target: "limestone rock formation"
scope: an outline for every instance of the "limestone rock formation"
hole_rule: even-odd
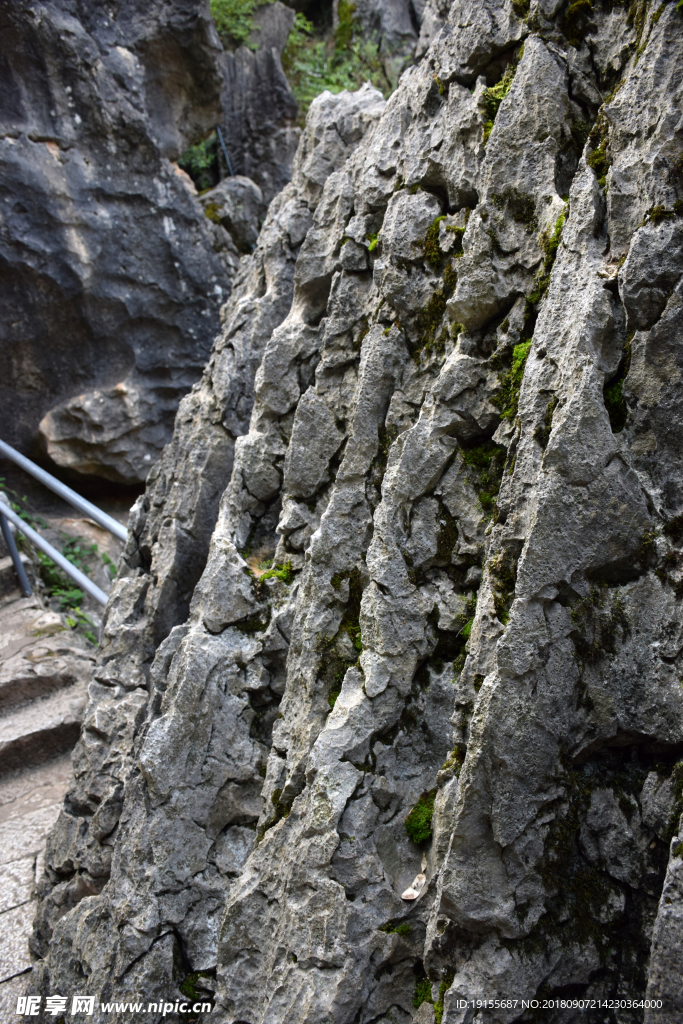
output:
[[[289,182],[300,132],[296,125],[298,107],[282,68],[281,55],[294,20],[295,12],[277,0],[257,9],[254,14],[254,28],[249,41],[252,46],[241,46],[233,52],[227,51],[223,59],[224,83],[221,98],[222,118],[227,146],[234,174],[249,177],[259,186],[267,204]]]
[[[0,160],[2,293],[0,437],[36,455],[39,421],[49,454],[63,466],[125,482],[142,481],[170,436],[178,402],[200,375],[219,325],[218,314],[238,265],[238,252],[224,229],[207,221],[187,186],[188,178],[173,163],[185,148],[220,120],[223,55],[206,2],[188,4],[180,0],[159,0],[144,6],[127,1],[111,9],[59,0],[38,5],[23,0],[1,7],[0,33],[3,38]]]
[[[49,845],[34,938],[36,990],[91,993],[101,1000],[210,998],[221,1024],[509,1023],[539,1019],[521,1000],[570,1000],[545,1012],[547,1021],[677,1022],[683,1011],[680,988],[683,748],[681,407],[683,238],[683,15],[675,5],[453,0],[445,25],[387,103],[369,87],[312,104],[291,182],[271,205],[254,254],[245,260],[222,316],[223,330],[201,381],[181,404],[175,433],[133,514],[128,543],[108,608],[70,793]],[[664,1004],[655,1011],[627,1003],[647,996]],[[572,1009],[575,998],[621,1002]]]

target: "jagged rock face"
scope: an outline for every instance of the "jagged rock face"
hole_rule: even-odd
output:
[[[170,0],[144,6],[129,1],[109,8],[61,0],[43,6],[22,2],[3,7],[0,25],[3,41],[0,163],[2,291],[2,437],[27,451],[39,452],[37,429],[42,417],[43,444],[59,465],[125,482],[142,481],[170,436],[179,399],[199,377],[219,325],[218,314],[238,265],[238,252],[225,230],[208,222],[172,160],[219,121],[223,54],[206,4]]]
[[[257,50],[243,45],[233,52],[226,52],[224,59],[225,78],[222,94],[222,121],[228,153],[234,173],[251,178],[260,188],[267,204],[289,182],[300,133],[296,125],[298,106],[282,69],[281,56],[295,17],[294,12],[277,0],[255,10],[254,27],[249,42]]]
[[[663,999],[664,1009],[615,1008],[617,1022],[681,1020],[680,988],[682,711],[680,398],[683,18],[674,5],[599,5],[570,14],[555,3],[477,3],[455,0],[442,31],[386,105],[369,88],[313,104],[291,183],[271,207],[257,248],[223,312],[225,327],[200,385],[183,401],[173,442],[139,505],[107,618],[72,790],[52,839],[36,936],[39,984],[126,999],[141,991],[177,999],[184,972],[207,971],[198,983],[216,995],[212,1019],[228,1023],[507,1022],[530,1019],[516,998]],[[471,999],[503,1000],[475,1016]],[[554,1009],[547,1020],[578,1020],[572,1009]],[[400,898],[419,873],[417,901]],[[600,1006],[579,1019],[605,1020]]]

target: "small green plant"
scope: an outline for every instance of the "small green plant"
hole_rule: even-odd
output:
[[[455,243],[451,254],[458,259],[463,256],[463,238],[466,228],[454,225],[448,225],[445,230],[455,236]]]
[[[390,922],[384,925],[380,926],[379,930],[387,934],[397,934],[401,936],[406,936],[412,933],[412,929],[408,922],[404,921],[397,924],[393,924]]]
[[[494,607],[498,619],[504,627],[509,622],[509,613],[514,597],[516,582],[516,563],[509,552],[501,551],[491,559],[488,566],[490,579],[493,593]]]
[[[369,252],[374,252],[377,247],[378,243],[378,234],[367,234],[366,238],[368,242],[368,248],[367,246]]]
[[[514,61],[507,66],[501,79],[497,84],[485,90],[483,96],[483,100],[486,117],[483,136],[484,144],[488,141],[499,108],[503,100],[510,90],[518,62]]]
[[[553,396],[546,407],[542,426],[537,427],[534,435],[538,441],[540,446],[545,450],[547,446],[552,428],[552,420],[555,409],[558,403],[557,397]]]
[[[245,44],[254,50],[258,49],[258,43],[248,43],[248,37],[254,29],[253,14],[256,8],[273,0],[210,0],[210,9],[218,32],[225,44],[229,46],[236,46]]]
[[[573,629],[570,635],[579,661],[581,665],[595,663],[606,656],[617,654],[617,640],[625,641],[630,635],[631,629],[620,598],[617,593],[605,608],[605,592],[608,588],[592,585],[589,596],[575,604],[571,611]]]
[[[459,777],[465,757],[465,753],[461,747],[456,747],[451,752],[441,768],[441,771],[447,771],[452,769],[457,777]]]
[[[426,977],[417,981],[415,989],[415,994],[412,1001],[414,1007],[419,1008],[424,1002],[433,1003],[431,991],[432,989],[432,984]]]
[[[492,398],[492,403],[499,408],[502,418],[508,420],[513,420],[517,416],[519,396],[526,362],[531,345],[531,340],[515,345],[512,350],[512,358],[510,368],[499,377],[499,393]]]
[[[590,152],[586,162],[595,171],[601,188],[605,188],[607,172],[611,164],[611,157],[609,153],[609,125],[604,115],[600,112],[588,138],[588,145]]]
[[[498,494],[507,452],[505,448],[489,441],[472,448],[464,450],[462,456],[464,464],[471,469],[477,471],[477,479],[476,483],[478,496],[481,507],[486,514],[492,514],[495,504],[495,500]]]
[[[180,991],[192,1004],[207,1003],[213,1003],[213,996],[209,991],[203,988],[200,990],[197,985],[202,977],[210,977],[215,976],[215,971],[198,971],[185,976],[178,986]],[[197,1022],[201,1019],[199,1015],[190,1010],[182,1014],[183,1019],[187,1020],[189,1024],[193,1022]]]
[[[80,607],[84,598],[84,592],[75,585],[68,575],[60,568],[42,551],[34,549],[33,554],[37,561],[38,573],[45,587],[45,593],[48,598],[57,601],[60,611],[66,615],[66,623],[69,628],[77,630],[91,642],[97,644],[94,622]],[[98,554],[97,543],[86,544],[81,538],[61,534],[61,554],[85,575],[91,575],[87,561],[88,557]],[[26,506],[27,498],[11,490],[7,490],[14,500],[10,502],[12,508],[23,520],[33,527],[45,529],[49,526],[43,518],[30,511]],[[30,551],[32,546],[18,532],[17,537],[17,545],[21,550]],[[0,484],[4,484],[4,479],[0,477]],[[104,563],[107,557],[103,554],[102,559]]]
[[[106,552],[102,552],[101,556],[102,562],[106,569],[111,580],[114,580],[116,576],[116,566],[114,562]]]
[[[453,982],[454,977],[453,973],[449,973],[440,984],[438,998],[434,1005],[435,1020],[436,1024],[442,1024],[444,1005],[444,998],[445,994],[450,988]]]
[[[422,245],[425,261],[436,270],[441,266],[443,259],[443,254],[439,244],[440,223],[446,218],[442,215],[437,217],[430,226],[424,239]]]
[[[387,96],[394,88],[386,73],[377,41],[364,35],[355,15],[355,5],[341,0],[338,6],[338,27],[333,38],[326,38],[319,34],[313,24],[302,12],[297,12],[294,23],[282,55],[283,68],[299,106],[300,124],[304,125],[306,113],[313,99],[326,89],[335,94],[344,89],[354,90],[368,80]]]
[[[328,695],[328,702],[331,710],[333,709],[340,694],[341,690],[339,689],[331,689]]]
[[[290,561],[283,564],[274,566],[261,574],[258,580],[260,586],[268,579],[273,578],[277,579],[289,586],[295,579],[295,574]]]
[[[593,7],[593,0],[575,0],[568,7],[563,17],[564,31],[565,36],[570,43],[580,49],[582,29],[585,23],[584,19],[589,14]]]
[[[436,789],[423,793],[416,804],[405,819],[406,831],[410,839],[418,845],[430,838],[432,834],[431,825],[433,814]]]
[[[215,186],[220,179],[220,170],[218,160],[218,140],[215,131],[204,139],[188,147],[178,159],[178,166],[191,177],[198,191],[202,192]],[[217,213],[218,207],[213,203],[203,212],[211,220],[220,223],[220,218]],[[213,212],[211,206],[215,207]]]

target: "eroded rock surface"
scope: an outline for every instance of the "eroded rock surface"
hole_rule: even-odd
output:
[[[220,120],[223,54],[206,3],[187,4],[177,0],[148,4],[123,3],[113,9],[58,0],[42,6],[26,2],[4,5],[0,18],[3,47],[0,161],[2,292],[1,362],[2,414],[0,433],[6,441],[36,454],[41,418],[43,442],[52,458],[65,467],[126,482],[143,481],[171,433],[179,400],[200,376],[219,326],[219,314],[240,259],[229,233],[203,216],[186,176],[173,164],[186,147]]]
[[[179,999],[193,987],[216,1000],[211,1018],[228,1024],[531,1021],[518,999],[663,999],[653,1021],[680,1019],[682,714],[681,659],[681,277],[683,17],[674,4],[582,5],[455,0],[437,38],[386,104],[370,89],[315,101],[298,152],[293,180],[271,206],[254,255],[244,262],[204,379],[182,403],[174,436],[137,507],[106,620],[71,792],[51,839],[34,939],[37,989],[90,992],[103,999]],[[605,1008],[548,1010],[547,1021],[604,1021]],[[610,1010],[620,1024],[644,1020],[642,1005]],[[500,1000],[474,1013],[472,999]],[[412,882],[420,896],[401,899]]]

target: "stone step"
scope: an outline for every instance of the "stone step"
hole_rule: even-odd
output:
[[[93,650],[84,639],[66,627],[62,618],[57,613],[43,609],[34,598],[16,600],[2,610],[2,634],[0,638],[0,717],[19,705],[47,696],[59,689],[68,687],[88,678],[93,658]]]
[[[19,595],[19,585],[11,556],[7,555],[4,557],[0,558],[0,600],[3,600],[15,594]],[[20,553],[20,558],[29,575],[31,570],[30,561],[25,554]]]
[[[0,832],[2,839],[0,846],[0,1021],[15,1020],[16,998],[23,993],[32,962],[28,946],[34,911],[31,901],[35,882],[42,874],[45,840],[60,811],[71,773],[70,755],[66,754],[57,759],[0,779]]]
[[[87,695],[87,686],[82,682],[12,710],[0,719],[0,775],[38,764],[73,748],[78,738]]]

